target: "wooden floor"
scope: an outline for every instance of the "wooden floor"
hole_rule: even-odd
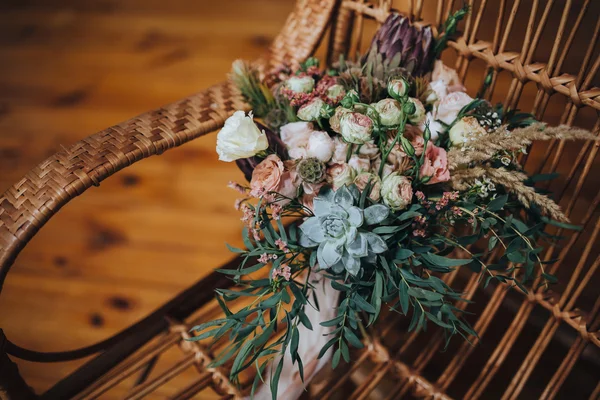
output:
[[[261,53],[280,29],[292,7],[293,0],[238,0],[216,1],[165,0],[0,0],[0,188],[2,192],[32,167],[61,148],[103,128],[198,91],[224,79],[235,58],[253,59]],[[0,298],[0,326],[11,340],[24,347],[44,351],[64,350],[95,343],[131,324],[231,257],[224,243],[241,244],[239,215],[232,207],[237,194],[226,187],[228,180],[243,179],[234,164],[218,163],[213,134],[157,157],[138,163],[76,199],[49,222],[16,261]],[[47,388],[74,368],[71,362],[43,366],[20,362],[20,370],[36,391]]]

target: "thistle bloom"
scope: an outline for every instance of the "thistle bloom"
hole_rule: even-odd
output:
[[[258,153],[267,149],[269,145],[265,132],[260,130],[254,122],[250,112],[248,116],[242,111],[236,111],[233,115],[226,120],[223,127],[217,136],[217,145],[216,149],[221,161],[231,162],[240,159],[252,157]]]

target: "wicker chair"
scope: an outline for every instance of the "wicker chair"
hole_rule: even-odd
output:
[[[456,340],[442,353],[444,339],[438,330],[406,334],[406,320],[393,313],[370,331],[366,348],[352,354],[353,362],[323,373],[311,386],[306,396],[319,399],[336,398],[487,398],[600,398],[600,316],[598,235],[600,231],[598,177],[598,146],[590,143],[572,145],[554,141],[546,146],[534,145],[526,160],[529,171],[561,172],[563,176],[550,186],[569,217],[585,228],[579,232],[557,232],[566,236],[561,247],[550,245],[544,253],[545,260],[560,258],[551,268],[561,281],[551,292],[532,291],[527,296],[500,285],[482,289],[475,276],[463,270],[447,275],[446,280],[475,302],[466,311],[474,311],[471,321],[481,338],[473,345]],[[599,130],[600,90],[598,86],[600,10],[597,0],[467,1],[475,7],[461,27],[461,36],[450,44],[458,72],[464,79],[471,64],[478,64],[489,84],[483,95],[508,106],[529,110],[543,120],[548,108],[563,110],[560,119],[548,122],[580,125]],[[228,381],[227,367],[206,368],[213,354],[203,343],[187,342],[188,328],[198,321],[218,317],[219,310],[212,300],[212,288],[230,286],[230,281],[215,273],[203,279],[141,321],[113,337],[86,348],[56,353],[41,353],[21,348],[0,334],[0,399],[36,399],[8,356],[36,362],[55,362],[96,356],[40,396],[49,399],[119,397],[134,399],[149,396],[156,399],[156,390],[169,380],[187,377],[172,398],[230,398],[245,394],[252,376],[240,390]],[[195,95],[99,132],[46,159],[0,197],[0,287],[18,253],[47,221],[67,202],[129,165],[218,129],[233,110],[247,108],[231,83],[224,82]],[[299,0],[282,31],[259,64],[265,69],[285,61],[297,62],[312,54],[325,41],[328,62],[343,54],[353,54],[391,11],[391,1],[341,0]],[[455,5],[453,0],[410,0],[401,12],[411,15],[416,23],[438,25]],[[559,13],[559,26],[546,26],[551,13]],[[466,86],[476,90],[478,86],[470,72]],[[515,38],[520,42],[518,52],[507,48]],[[175,351],[168,364],[161,365],[166,353]],[[495,19],[495,25],[481,23]]]

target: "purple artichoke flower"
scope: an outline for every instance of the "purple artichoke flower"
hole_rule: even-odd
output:
[[[430,71],[434,56],[433,48],[434,42],[431,27],[418,28],[411,23],[409,19],[396,13],[394,13],[389,16],[373,38],[368,54],[370,54],[375,46],[378,53],[382,55],[384,61],[386,60],[390,61],[400,53],[400,67],[405,69],[410,72],[414,76],[420,76]]]

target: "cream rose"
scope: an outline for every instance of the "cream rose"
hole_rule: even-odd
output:
[[[328,162],[332,158],[335,147],[335,145],[328,133],[321,131],[315,131],[310,136],[307,144],[306,151],[307,156],[316,158],[322,162]]]
[[[380,101],[373,106],[377,111],[379,115],[379,120],[382,125],[387,126],[391,126],[400,124],[402,117],[402,111],[400,103],[396,100],[388,98]]]
[[[299,93],[309,93],[313,90],[315,83],[314,79],[309,76],[301,76],[303,77],[296,76],[292,76],[287,80],[285,84],[288,88],[294,92]]]
[[[369,198],[374,201],[379,201],[381,197],[380,198],[381,184],[381,180],[378,175],[368,172],[361,172],[354,178],[354,183],[360,191],[364,191],[368,184],[372,185],[371,186],[371,190],[369,194]]]
[[[467,94],[463,92],[455,92],[449,94],[442,98],[437,108],[437,111],[435,115],[436,119],[441,121],[448,125],[452,124],[458,115],[461,109],[473,101],[473,99]]]
[[[362,144],[371,140],[371,136],[373,129],[373,121],[366,115],[355,112],[352,112],[343,114],[340,120],[340,133],[347,142],[357,144]]]
[[[324,106],[325,106],[325,102],[321,99],[317,97],[305,104],[298,110],[297,115],[299,119],[306,121],[315,121],[321,117],[321,112]]]
[[[345,163],[339,164],[334,164],[327,169],[327,180],[332,186],[334,190],[346,185],[350,185],[353,181],[355,177],[356,173],[352,167]]]
[[[337,133],[341,133],[341,129],[340,124],[342,116],[346,114],[351,112],[350,110],[340,106],[335,109],[334,115],[329,119],[330,126],[333,131]]]
[[[449,132],[449,138],[452,145],[457,146],[462,146],[468,142],[471,139],[478,136],[487,134],[486,130],[481,126],[476,118],[472,117],[464,117],[453,125]]]
[[[345,91],[344,87],[340,84],[334,84],[327,89],[326,94],[327,98],[333,100],[337,100],[341,98],[345,95]]]
[[[404,209],[411,203],[413,194],[411,182],[407,177],[400,175],[395,171],[384,178],[381,188],[381,194],[384,203],[394,210]]]
[[[226,120],[223,127],[217,136],[217,143],[216,150],[221,161],[231,162],[240,159],[252,157],[258,153],[267,149],[269,145],[266,134],[257,127],[252,118],[252,112],[247,117],[243,111],[237,111]]]

